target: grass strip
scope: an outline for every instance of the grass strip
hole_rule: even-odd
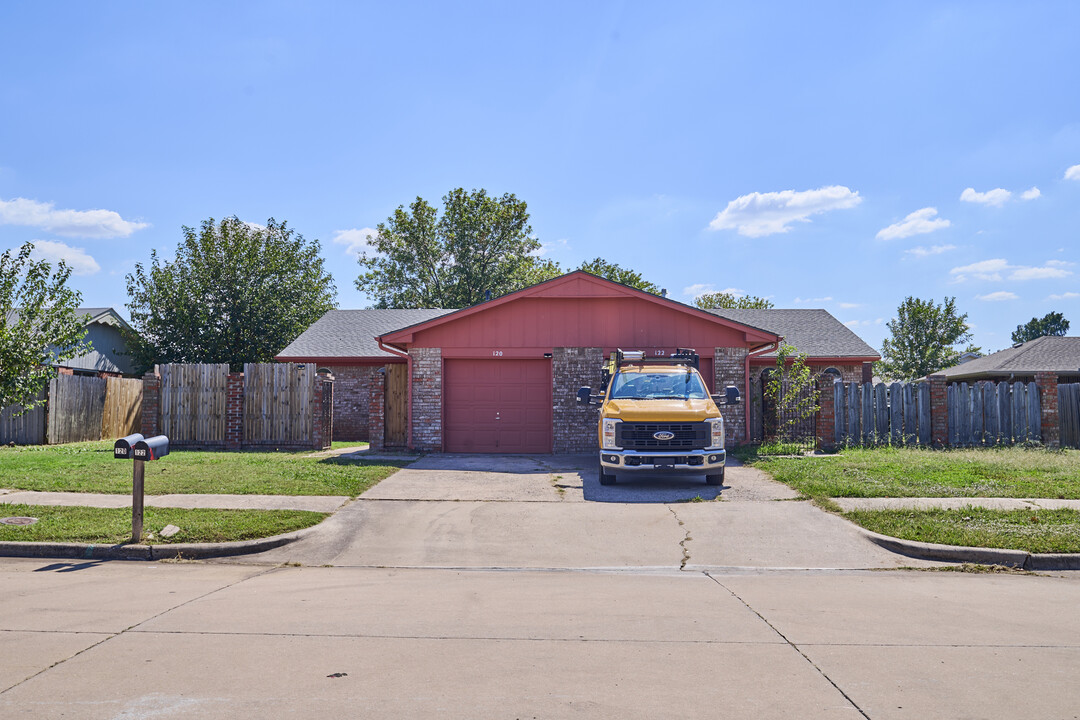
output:
[[[343,459],[335,457],[310,457],[310,451],[211,451],[179,450],[158,461],[147,463],[145,470],[145,492],[150,495],[207,493],[214,494],[341,495],[354,497],[395,472],[406,463]],[[129,493],[132,481],[132,461],[115,460],[111,441],[50,446],[0,447],[0,487],[21,490],[112,493]]]
[[[732,454],[745,462],[766,471],[776,479],[811,497],[973,497],[1080,498],[1080,451],[1014,447],[940,450],[883,447],[845,449],[839,455],[819,457],[780,458],[760,456],[753,447],[738,449]]]
[[[1033,553],[1080,553],[1080,512],[1069,509],[1041,510],[993,510],[968,506],[960,509],[890,510],[854,511],[843,513],[844,517],[871,531],[901,539],[948,545],[1021,550]]]
[[[235,541],[262,538],[299,530],[317,524],[327,517],[328,513],[288,510],[236,510],[157,508],[147,507],[144,511],[144,543],[163,544]],[[0,541],[55,542],[81,542],[99,544],[115,544],[129,542],[131,534],[131,508],[102,508],[24,505],[0,505],[0,517],[26,516],[39,518],[34,525],[18,526],[0,525]],[[168,524],[178,526],[181,531],[169,538],[161,538],[158,533]]]

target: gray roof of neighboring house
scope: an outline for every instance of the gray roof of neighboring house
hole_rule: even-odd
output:
[[[786,342],[796,347],[798,351],[812,357],[879,357],[879,353],[861,339],[850,329],[824,309],[710,309],[709,312],[733,321],[777,334],[785,338]],[[762,357],[774,357],[776,353],[767,353]]]
[[[1006,377],[1013,374],[1020,375],[1031,375],[1038,371],[1074,374],[1080,373],[1080,337],[1045,336],[1022,344],[1017,347],[1012,347],[942,370],[938,373],[952,379],[971,377]]]
[[[335,358],[376,357],[395,357],[395,354],[380,349],[375,337],[447,314],[454,311],[443,309],[370,309],[366,310],[330,310],[275,357],[279,359],[317,357]]]

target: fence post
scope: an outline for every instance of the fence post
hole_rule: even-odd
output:
[[[384,365],[373,377],[371,383],[371,391],[369,395],[369,448],[372,452],[384,449],[385,425],[385,377],[386,369]]]
[[[1060,446],[1060,424],[1058,406],[1058,375],[1054,372],[1035,372],[1035,382],[1039,390],[1041,411],[1040,415],[1042,443],[1047,447],[1056,448]]]
[[[819,449],[830,451],[834,449],[836,445],[834,375],[823,372],[819,379],[819,409],[815,423]]]
[[[941,448],[948,446],[948,417],[947,386],[946,377],[942,375],[933,375],[929,376],[930,394],[931,440],[933,447]]]
[[[161,379],[155,366],[154,370],[148,371],[143,377],[143,394],[141,410],[141,434],[147,437],[152,437],[160,434],[160,411]]]
[[[226,430],[225,439],[226,449],[237,450],[242,446],[244,434],[244,372],[230,372],[227,376],[226,415]]]

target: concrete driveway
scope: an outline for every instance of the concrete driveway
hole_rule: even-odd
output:
[[[385,480],[339,512],[313,538],[246,559],[255,562],[299,562],[306,565],[433,568],[615,568],[712,569],[738,567],[765,568],[886,568],[924,564],[889,552],[870,543],[848,523],[797,499],[797,493],[749,467],[728,466],[724,487],[708,487],[702,478],[669,479],[625,476],[614,486],[599,485],[592,456],[546,456],[432,455],[422,459]]]

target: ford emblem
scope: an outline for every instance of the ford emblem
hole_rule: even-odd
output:
[[[673,432],[667,431],[659,431],[655,433],[654,432],[653,437],[658,440],[665,441],[674,439],[675,435]]]

